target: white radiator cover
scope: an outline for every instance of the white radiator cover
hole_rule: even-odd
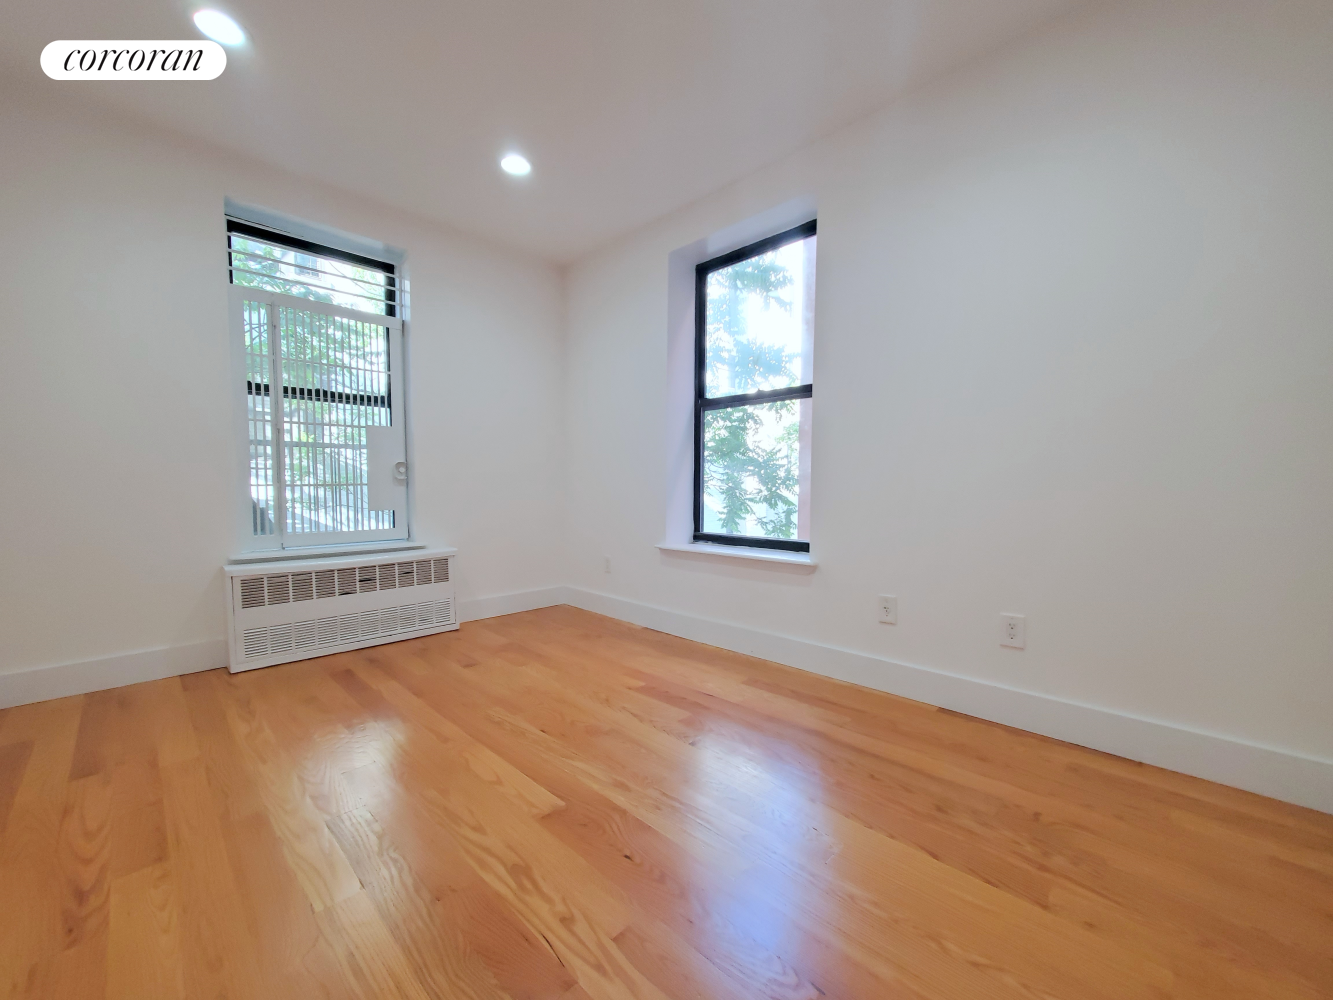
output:
[[[453,567],[457,549],[435,548],[298,560],[269,560],[225,565],[230,671],[236,672],[400,640],[458,628]]]

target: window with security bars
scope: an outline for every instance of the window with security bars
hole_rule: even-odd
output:
[[[816,222],[807,223],[696,266],[696,361],[694,541],[809,552],[810,445],[816,242]]]
[[[273,548],[407,538],[405,433],[402,407],[403,359],[398,277],[394,265],[228,220],[228,256],[233,333],[243,358],[245,440],[248,488],[243,515],[251,548]]]

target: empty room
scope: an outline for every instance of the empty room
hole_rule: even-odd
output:
[[[1333,1000],[1333,5],[1323,0],[403,0],[388,5],[306,0],[48,0],[0,13],[0,477],[0,1000]]]

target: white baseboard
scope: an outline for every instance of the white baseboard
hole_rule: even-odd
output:
[[[571,586],[566,589],[568,602],[576,607],[707,644],[755,656],[1097,750],[1195,776],[1333,814],[1333,762],[1151,719],[1143,718],[844,649],[703,618]]]
[[[227,644],[224,638],[174,646],[154,648],[83,661],[20,670],[0,674],[0,709],[56,698],[92,692],[226,666],[228,659]]]
[[[569,589],[563,585],[473,599],[459,602],[460,623],[505,615],[568,603]]]
[[[566,604],[703,643],[762,658],[1172,770],[1196,776],[1333,814],[1333,762],[1151,719],[1143,718],[835,647],[678,612],[576,587],[555,586],[460,602],[460,621],[469,621]],[[0,674],[0,708],[89,692],[225,666],[228,658],[225,640],[219,639]]]
[[[215,668],[225,668],[228,661],[227,641],[221,638],[176,646],[154,648],[82,661],[0,673],[0,709],[57,698],[87,693]],[[460,621],[469,621],[567,603],[567,588],[558,586],[460,602]]]

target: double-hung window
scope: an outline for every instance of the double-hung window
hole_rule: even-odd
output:
[[[696,311],[694,540],[809,552],[810,443],[816,242],[816,223],[812,221],[696,266]]]
[[[249,471],[239,513],[246,548],[266,549],[408,538],[405,439],[403,403],[404,370],[400,282],[395,265],[228,219],[228,245],[232,335],[237,356],[236,391],[243,396],[245,463]]]

